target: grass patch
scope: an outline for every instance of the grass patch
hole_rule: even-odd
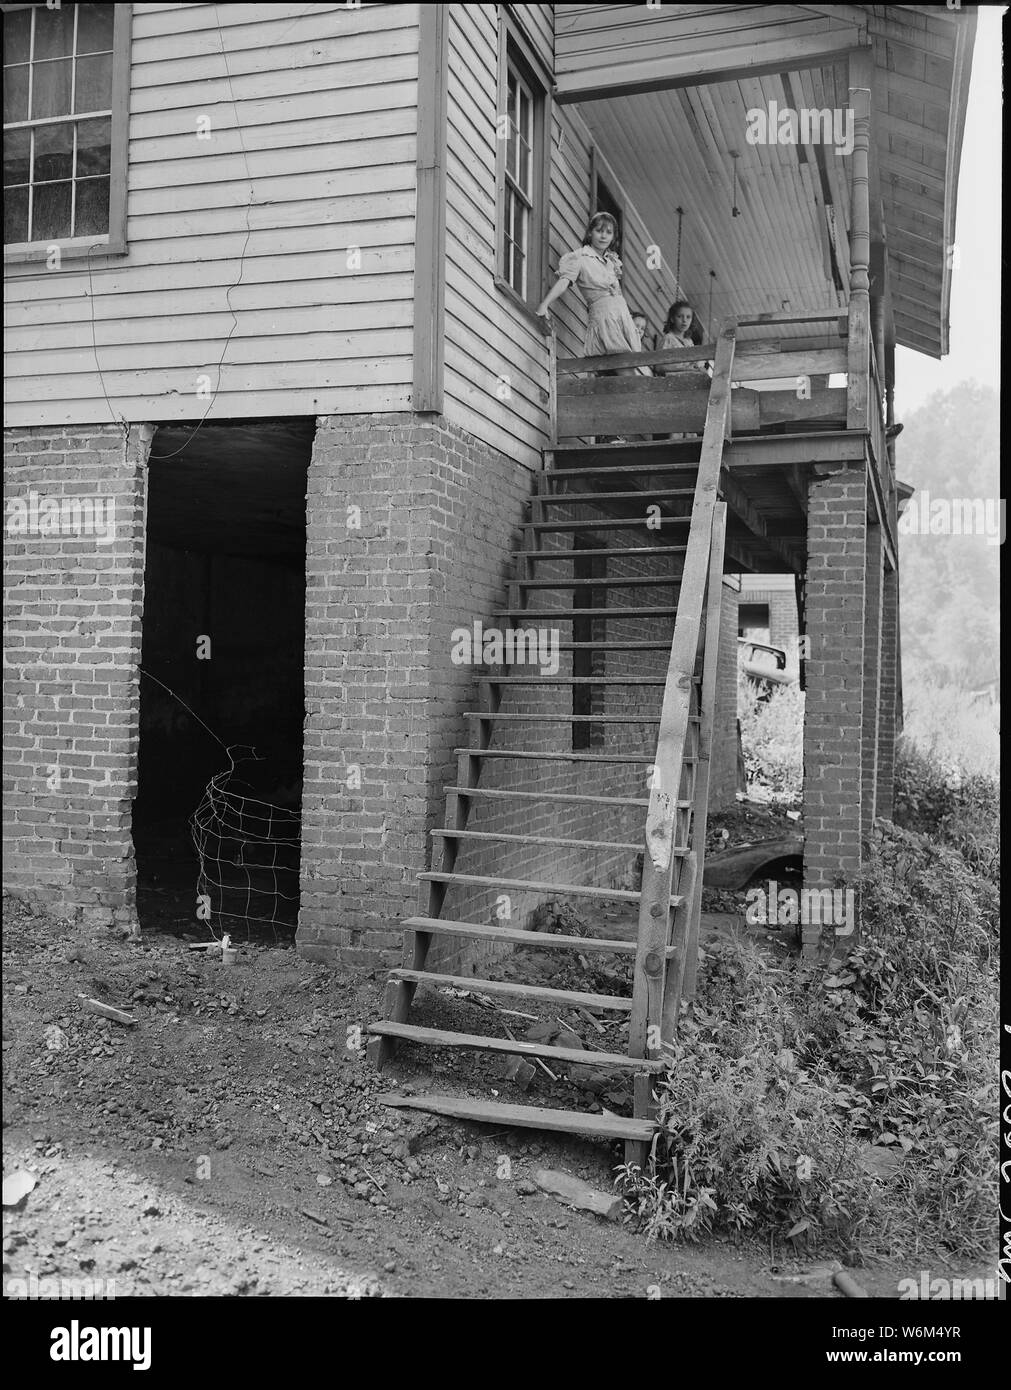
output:
[[[696,1239],[717,1231],[742,1231],[844,1252],[849,1259],[944,1250],[959,1258],[991,1257],[996,1193],[998,1030],[996,969],[999,860],[994,813],[998,788],[984,778],[954,779],[913,753],[900,762],[897,814],[914,824],[877,823],[864,877],[862,938],[833,974],[811,964],[772,962],[753,944],[722,944],[704,952],[694,1016],[683,1023],[675,1057],[661,1088],[660,1128],[652,1173],[623,1169],[620,1177],[649,1237]]]

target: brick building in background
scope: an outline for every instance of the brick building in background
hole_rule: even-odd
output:
[[[892,402],[895,343],[938,357],[947,352],[950,244],[974,20],[971,7],[780,7],[497,5],[236,6],[140,4],[10,8],[4,13],[6,78],[7,498],[6,884],[14,891],[91,922],[135,923],[140,882],[194,909],[186,820],[225,761],[221,744],[257,747],[247,808],[290,801],[302,814],[291,916],[303,954],[372,965],[391,959],[430,853],[481,672],[452,659],[453,634],[517,606],[510,554],[533,523],[527,502],[544,467],[553,398],[548,343],[532,311],[597,206],[614,206],[622,223],[625,296],[657,326],[679,293],[690,298],[713,335],[726,315],[752,316],[742,333],[775,378],[775,353],[809,353],[814,394],[766,393],[726,451],[727,572],[806,576],[805,877],[813,887],[852,881],[861,866],[861,827],[890,808],[896,712],[898,631]],[[562,674],[587,669],[582,734],[538,724],[545,763],[489,770],[488,789],[526,786],[532,801],[489,814],[488,837],[470,848],[472,873],[635,888],[635,850],[588,850],[584,842],[643,843],[642,811],[620,807],[603,838],[588,797],[642,798],[642,771],[586,761],[564,772],[546,756],[599,746],[605,717],[627,721],[608,748],[641,746],[655,709],[612,702],[592,654],[566,656]],[[746,107],[849,104],[858,110],[853,151],[744,143]],[[677,582],[672,568],[632,558],[578,570],[588,612],[630,578],[629,607]],[[573,292],[557,306],[559,355],[581,353],[586,312]],[[530,697],[530,718],[579,720],[571,691]],[[589,534],[617,512],[576,501],[560,516]],[[488,893],[462,886],[457,914],[488,918]],[[77,72],[75,109],[62,100],[54,61]],[[518,889],[512,919],[523,922],[544,895]],[[97,498],[113,507],[109,537],[86,508]],[[573,843],[521,847],[508,837],[532,832]],[[625,639],[644,644],[653,631],[629,617]],[[745,216],[730,221],[732,173]],[[677,201],[691,209],[676,245]],[[716,728],[717,770],[729,728]]]

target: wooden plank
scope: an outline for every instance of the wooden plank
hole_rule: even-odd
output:
[[[735,356],[734,381],[749,381],[779,378],[795,378],[845,372],[847,368],[847,354],[844,347],[805,352],[748,353]]]
[[[557,372],[562,375],[610,370],[692,363],[709,360],[715,352],[715,344],[705,344],[687,349],[666,349],[649,352],[608,354],[588,357],[568,358],[559,358],[556,365]]]
[[[725,440],[729,429],[736,330],[731,320],[719,335],[679,604],[664,693],[656,755],[647,814],[629,1045],[630,1055],[641,1056],[658,1049],[663,1002],[664,962],[667,948],[675,831],[674,797],[679,797],[704,591],[709,562],[711,534]],[[639,1089],[635,1100],[638,1113],[649,1100]]]
[[[695,998],[698,947],[705,859],[711,758],[718,672],[721,612],[723,599],[722,584],[726,529],[726,505],[719,502],[715,510],[707,596],[706,634],[703,661],[703,682],[700,696],[699,763],[693,808],[692,829],[698,864],[692,886],[683,982],[678,985],[671,1037],[676,1026],[681,997]]]
[[[654,60],[642,59],[626,65],[611,65],[570,72],[556,62],[556,100],[562,103],[602,100],[617,96],[711,83],[736,81],[743,77],[833,64],[860,42],[862,31],[854,26],[794,39],[715,47],[706,51]]]
[[[538,792],[527,792],[482,788],[468,789],[460,786],[447,789],[461,795],[492,799],[510,798],[520,800],[584,805],[611,806],[646,808],[649,802],[644,798],[605,797],[576,793]]]
[[[648,1141],[657,1130],[654,1122],[628,1119],[613,1115],[595,1115],[544,1108],[491,1102],[456,1096],[401,1096],[385,1093],[376,1097],[379,1103],[393,1108],[410,1109],[501,1126],[529,1127],[554,1132],[585,1134],[591,1137]]]
[[[430,1046],[459,1048],[465,1050],[487,1051],[543,1058],[589,1066],[614,1067],[647,1072],[661,1071],[666,1064],[662,1059],[632,1058],[625,1055],[585,1050],[578,1051],[545,1043],[460,1033],[408,1024],[382,1021],[367,1025],[367,1031],[372,1035],[417,1042]]]
[[[621,1013],[630,1011],[632,999],[586,992],[532,985],[522,982],[490,980],[473,976],[459,976],[398,968],[390,972],[398,978],[409,979],[418,984],[427,983],[432,985],[455,988],[492,995],[516,996],[539,999],[560,1005],[568,1005],[603,1009]]]
[[[418,875],[419,880],[430,882],[442,882],[465,886],[482,886],[510,889],[519,892],[536,892],[560,896],[584,897],[604,901],[639,902],[640,896],[639,891],[596,887],[592,885],[575,885],[507,878],[495,875],[477,875],[429,871]],[[676,903],[676,895],[671,895],[671,904]]]
[[[433,838],[452,838],[481,841],[514,843],[577,849],[603,849],[626,850],[636,853],[640,848],[639,843],[580,839],[570,839],[547,836],[441,828],[435,828],[430,833]],[[569,721],[647,723],[652,721],[612,716],[540,716],[546,720],[568,723]],[[526,716],[526,718],[538,718],[538,716]],[[514,716],[521,720],[525,716]]]
[[[413,323],[413,381],[412,406],[417,411],[442,412],[444,395],[446,262],[446,181],[448,28],[445,5],[423,4],[419,6],[418,91],[416,241]]]
[[[759,412],[762,426],[811,420],[837,420],[845,425],[847,406],[847,388],[812,387],[810,398],[798,398],[796,392],[789,391],[759,392]]]
[[[570,936],[491,924],[474,923],[452,919],[417,916],[406,920],[403,924],[404,929],[425,934],[456,936],[517,946],[530,946],[537,949],[560,949],[575,950],[583,953],[597,951],[606,953],[633,955],[635,951],[635,942],[606,938]]]

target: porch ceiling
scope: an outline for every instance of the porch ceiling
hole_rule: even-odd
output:
[[[845,87],[845,70],[823,72],[753,77],[698,87],[680,87],[586,103],[579,108],[604,156],[660,246],[668,266],[677,265],[677,207],[684,208],[680,280],[682,290],[712,334],[726,314],[746,315],[844,305],[848,275],[848,158],[806,146],[747,143],[748,109],[767,109],[773,100],[781,109],[795,104],[793,85],[800,76],[832,102]],[[781,332],[782,337],[811,334],[802,327]],[[830,242],[834,218],[835,270]]]
[[[948,325],[957,182],[976,22],[975,7],[820,5],[766,6],[670,5],[647,11],[640,5],[555,5],[558,98],[578,103],[585,120],[667,255],[673,257],[677,205],[686,208],[681,285],[704,319],[708,313],[710,270],[716,270],[712,313],[778,311],[786,298],[793,308],[818,308],[842,302],[829,248],[831,241],[846,290],[849,159],[822,147],[747,145],[745,112],[775,99],[781,106],[848,107],[846,62],[805,68],[804,61],[824,64],[828,49],[870,43],[874,54],[872,216],[885,229],[895,342],[937,358],[948,352]],[[732,218],[734,151],[738,152],[738,218]]]

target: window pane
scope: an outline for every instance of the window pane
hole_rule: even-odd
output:
[[[514,262],[514,273],[512,281],[514,287],[519,294],[525,296],[526,290],[526,261],[522,251],[517,245],[513,250]]]
[[[34,59],[60,58],[71,54],[73,50],[74,5],[52,9],[39,6],[35,6],[35,24]]]
[[[32,240],[48,240],[69,237],[71,233],[71,204],[72,184],[68,182],[44,184],[35,187],[33,198]]]
[[[73,126],[70,122],[54,125],[35,127],[34,178],[35,183],[70,179],[73,171]]]
[[[22,10],[4,14],[3,24],[4,60],[5,65],[28,62],[29,56],[30,28],[31,14],[30,10]]]
[[[76,186],[76,206],[74,236],[84,236],[107,233],[109,229],[109,198],[110,182],[108,178],[94,178],[79,181]]]
[[[110,173],[111,139],[111,117],[96,120],[80,121],[77,127],[77,161],[76,170],[77,178]]]
[[[78,11],[77,54],[111,51],[113,45],[114,8],[113,4],[81,4],[76,7]]]
[[[27,184],[29,180],[30,146],[30,132],[26,129],[12,131],[4,131],[3,143],[4,187],[19,184]]]
[[[71,82],[71,59],[33,65],[32,118],[45,118],[70,114]]]
[[[110,54],[78,59],[76,65],[75,112],[85,112],[110,109],[112,102],[112,58]]]
[[[23,66],[3,69],[4,104],[4,123],[23,121],[27,119],[28,111],[28,66]]]
[[[518,156],[519,166],[517,172],[517,182],[522,190],[530,197],[531,189],[531,152],[530,147],[526,142],[521,140],[519,145]]]
[[[28,187],[5,188],[4,203],[4,244],[27,242],[28,238]]]

